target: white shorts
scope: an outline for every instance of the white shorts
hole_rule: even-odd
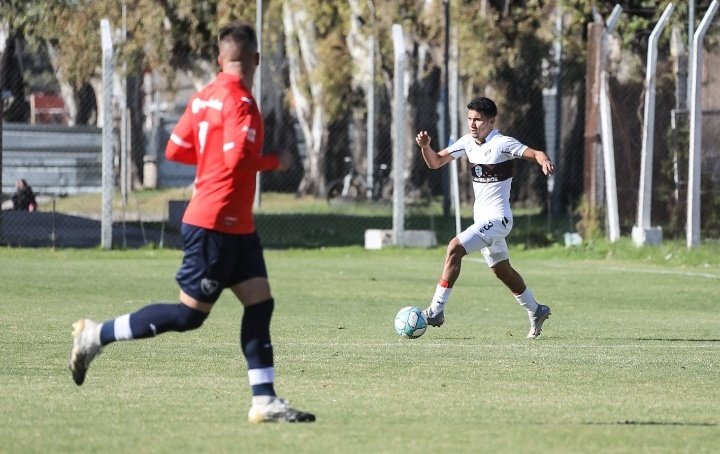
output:
[[[511,232],[513,220],[504,217],[499,219],[492,219],[479,223],[475,223],[458,235],[458,239],[465,249],[468,254],[480,250],[490,268],[502,261],[510,259],[507,244],[504,238]]]

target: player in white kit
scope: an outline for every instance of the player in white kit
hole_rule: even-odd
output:
[[[462,257],[478,250],[482,253],[488,265],[513,294],[517,302],[527,310],[530,322],[529,338],[536,338],[541,334],[542,326],[551,313],[550,308],[537,302],[521,276],[510,264],[507,244],[504,238],[511,232],[513,220],[509,199],[511,187],[514,159],[521,158],[536,162],[546,176],[553,174],[555,169],[546,153],[530,148],[511,137],[505,136],[494,128],[497,107],[491,99],[484,97],[474,98],[467,106],[469,133],[450,146],[437,153],[430,146],[431,138],[427,131],[420,131],[416,137],[416,143],[420,146],[423,157],[429,168],[436,169],[461,156],[466,156],[470,163],[475,197],[473,212],[474,223],[449,242],[442,274],[430,306],[424,311],[430,325],[440,327],[444,321],[444,308],[449,298],[452,288],[460,273]]]

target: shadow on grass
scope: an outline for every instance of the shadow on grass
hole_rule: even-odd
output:
[[[617,425],[650,426],[685,426],[708,427],[714,427],[719,425],[717,423],[695,422],[683,422],[661,421],[644,421],[627,420],[623,421],[597,422],[585,422],[580,424],[585,425],[607,425],[605,426]]]
[[[699,339],[697,338],[638,338],[635,340],[642,341],[650,341],[673,342],[720,342],[720,339],[716,338]]]

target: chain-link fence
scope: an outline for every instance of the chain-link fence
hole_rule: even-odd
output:
[[[365,229],[392,229],[394,124],[404,122],[405,228],[435,231],[439,243],[449,240],[456,232],[449,171],[427,169],[413,141],[418,130],[429,130],[436,150],[467,132],[465,103],[475,96],[489,96],[499,104],[498,129],[534,148],[548,151],[559,171],[550,184],[533,163],[517,162],[511,198],[517,219],[513,235],[528,243],[547,244],[579,229],[584,236],[603,233],[606,201],[597,114],[598,95],[592,75],[592,45],[587,24],[549,5],[539,20],[528,11],[494,11],[491,3],[479,19],[496,37],[493,43],[466,45],[468,27],[463,28],[463,7],[443,11],[444,2],[430,2],[434,18],[390,16],[353,1],[334,9],[329,24],[293,7],[293,2],[273,2],[263,13],[261,61],[254,90],[265,119],[267,152],[285,148],[295,156],[297,165],[288,172],[261,174],[257,202],[257,225],[266,245],[273,247],[362,244]],[[102,174],[100,72],[79,82],[66,80],[55,47],[27,39],[31,31],[4,27],[1,74],[3,96],[1,244],[24,246],[93,247],[100,244]],[[143,48],[127,30],[136,28],[132,14],[112,25],[118,28],[113,102],[115,190],[113,210],[113,247],[133,247],[147,245],[179,247],[178,228],[184,207],[192,191],[194,169],[164,159],[164,146],[190,95],[214,76],[214,58],[178,41],[167,61],[182,60],[171,72],[153,67],[149,54],[141,65],[128,64],[129,48]],[[661,41],[657,69],[652,205],[652,224],[661,226],[666,238],[683,237],[686,217],[688,141],[687,56],[670,52],[669,38]],[[645,54],[652,21],[629,42],[614,36],[609,45],[608,64],[619,219],[622,235],[628,236],[637,218],[643,121]],[[703,115],[701,232],[703,239],[720,238],[720,79],[720,60],[709,44],[705,51]],[[407,53],[405,118],[396,118],[393,101],[394,73],[390,24],[402,23]],[[462,226],[470,224],[473,195],[468,162],[458,161]],[[33,189],[35,206],[20,203],[21,179]],[[712,27],[708,42],[718,39],[717,27]],[[204,30],[211,44],[213,27]]]

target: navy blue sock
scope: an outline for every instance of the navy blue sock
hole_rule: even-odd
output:
[[[154,304],[146,306],[131,314],[126,314],[103,323],[100,335],[101,344],[105,345],[118,340],[140,339],[154,336],[169,331],[182,332],[200,327],[209,314],[191,308],[183,304],[178,304]]]
[[[272,380],[269,376],[274,377],[274,366],[273,351],[270,336],[270,323],[274,306],[273,298],[250,306],[245,307],[241,327],[241,346],[248,365],[249,374],[251,378],[251,390],[253,396],[267,395],[276,396]],[[263,372],[258,375],[265,377],[256,380],[252,379],[254,370]],[[272,371],[272,374],[268,375],[268,371]]]

